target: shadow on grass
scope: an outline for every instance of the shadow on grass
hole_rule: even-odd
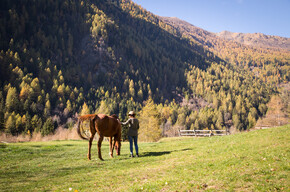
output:
[[[168,154],[169,154],[173,151],[163,151],[161,152],[146,152],[141,154],[142,157],[153,156],[160,156]]]
[[[43,146],[39,145],[33,145],[30,147],[37,148],[41,148]]]
[[[0,143],[0,148],[6,148],[8,146],[6,144],[2,143]]]
[[[173,152],[188,151],[193,150],[190,148],[187,148],[178,150],[166,151],[152,152],[145,152],[141,154],[142,157],[153,156],[160,156],[172,153]]]

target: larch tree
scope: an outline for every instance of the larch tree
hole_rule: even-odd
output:
[[[150,142],[158,141],[161,137],[162,130],[160,127],[160,114],[159,114],[155,104],[154,103],[152,99],[153,98],[149,98],[146,103],[146,104],[143,108],[140,114],[139,121],[140,119],[140,125],[139,136],[140,140]]]
[[[83,115],[90,114],[90,111],[88,106],[85,102],[82,107],[82,109],[80,113],[80,115]]]
[[[17,111],[19,100],[18,101],[17,91],[15,87],[10,87],[8,90],[6,100],[6,107],[8,112]]]

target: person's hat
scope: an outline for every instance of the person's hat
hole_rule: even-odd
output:
[[[135,115],[134,111],[130,111],[129,114],[129,115],[133,115],[131,116]]]

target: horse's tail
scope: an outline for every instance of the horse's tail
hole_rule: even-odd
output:
[[[80,137],[85,140],[88,140],[88,138],[84,137],[81,133],[81,129],[80,131],[81,127],[80,126],[82,122],[82,118],[81,120],[79,117],[77,127],[77,132]]]

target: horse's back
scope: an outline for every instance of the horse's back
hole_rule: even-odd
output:
[[[119,133],[120,131],[121,125],[119,121],[116,117],[118,116],[114,115],[116,116],[108,116],[103,114],[99,114],[96,116],[98,116],[96,124],[98,130],[103,136],[107,136],[108,137],[113,136]]]
[[[97,115],[95,114],[86,114],[88,115],[79,116],[78,118],[82,121],[87,120],[91,120],[95,119]]]

